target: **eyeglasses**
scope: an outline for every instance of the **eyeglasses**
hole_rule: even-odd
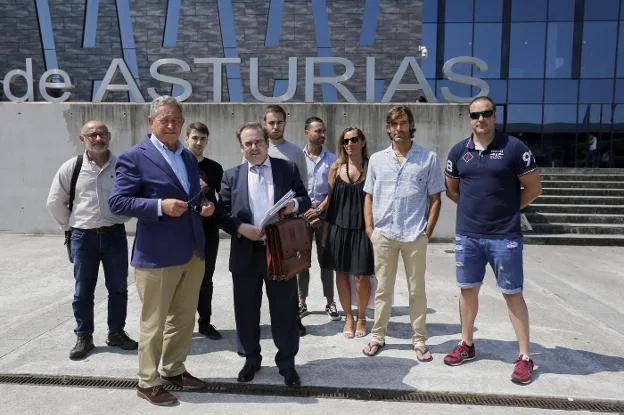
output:
[[[482,116],[487,119],[488,118],[492,117],[494,114],[494,110],[490,109],[491,110],[487,110],[478,112],[470,112],[470,118],[473,120],[477,120]]]
[[[103,138],[109,138],[110,136],[110,132],[106,131],[101,131],[103,132],[95,132],[82,134],[82,136],[89,139],[93,139],[99,136]]]
[[[360,141],[360,137],[358,136],[353,136],[355,137],[348,138],[344,138],[342,141],[342,145],[345,146],[349,144],[350,143],[355,144]]]

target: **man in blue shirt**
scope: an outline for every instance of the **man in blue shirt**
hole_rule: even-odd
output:
[[[523,282],[522,249],[523,243],[520,225],[520,210],[535,200],[541,193],[541,185],[534,158],[529,148],[518,139],[495,131],[496,115],[495,103],[488,97],[483,96],[473,99],[469,108],[473,134],[452,147],[449,153],[445,170],[446,195],[457,204],[456,237],[456,281],[461,290],[459,304],[461,321],[462,341],[443,359],[447,365],[455,366],[477,357],[473,341],[473,328],[478,309],[478,296],[487,263],[493,268],[499,287],[506,301],[509,315],[519,344],[519,354],[511,379],[515,383],[526,384],[532,381],[533,363],[529,356],[529,314],[522,294]]]
[[[307,185],[308,194],[312,204],[310,209],[303,214],[311,227],[310,238],[314,237],[317,249],[317,257],[321,265],[325,247],[322,239],[325,222],[321,216],[328,203],[328,173],[331,166],[338,158],[324,147],[326,128],[322,119],[312,116],[305,121],[304,135],[308,144],[302,150],[305,157],[308,178]],[[323,294],[326,298],[325,312],[332,321],[340,320],[334,299],[334,284],[333,271],[321,266],[321,278],[323,289]],[[309,280],[310,276],[309,268],[298,274],[299,316],[301,318],[308,314],[306,299],[308,295]]]
[[[392,299],[396,278],[399,253],[403,259],[409,294],[409,311],[413,335],[411,341],[417,359],[422,362],[430,361],[433,355],[426,345],[428,334],[426,327],[426,316],[427,302],[425,288],[425,278],[427,245],[438,220],[441,204],[440,194],[444,189],[443,178],[435,152],[420,146],[413,138],[415,127],[413,114],[407,106],[395,106],[389,110],[386,119],[386,130],[391,143],[389,147],[372,155],[369,161],[365,185],[364,215],[366,232],[373,246],[375,269],[378,285],[375,295],[375,314],[371,340],[362,351],[366,356],[374,356],[384,347],[392,306]]]

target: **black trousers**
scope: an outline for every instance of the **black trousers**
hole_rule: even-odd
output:
[[[199,316],[198,324],[200,328],[207,326],[211,323],[213,288],[213,276],[215,269],[216,262],[219,243],[219,231],[217,227],[209,228],[205,227],[204,231],[206,239],[205,250],[205,270],[203,280],[200,289],[197,309]]]
[[[279,370],[294,368],[294,360],[299,348],[299,335],[297,325],[297,283],[295,278],[285,281],[270,281],[265,279],[267,272],[265,248],[259,243],[253,254],[253,265],[246,273],[232,273],[233,281],[235,318],[238,336],[246,359],[246,363],[255,364],[261,360],[260,333],[260,313],[262,301],[262,288],[265,284],[269,305],[272,337],[278,351],[275,357],[275,362]]]

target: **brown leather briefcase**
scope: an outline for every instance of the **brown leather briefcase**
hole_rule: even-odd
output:
[[[287,280],[291,279],[298,273],[311,266],[311,242],[309,236],[308,224],[303,218],[294,218],[290,219],[283,219],[265,227],[266,241],[266,254],[268,273],[268,279],[273,280]]]

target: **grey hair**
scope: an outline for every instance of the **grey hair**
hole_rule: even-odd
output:
[[[154,99],[151,103],[150,108],[150,117],[154,118],[157,114],[158,110],[161,106],[168,105],[175,105],[182,114],[182,107],[180,103],[173,97],[166,95],[162,95],[164,96],[159,96]]]

